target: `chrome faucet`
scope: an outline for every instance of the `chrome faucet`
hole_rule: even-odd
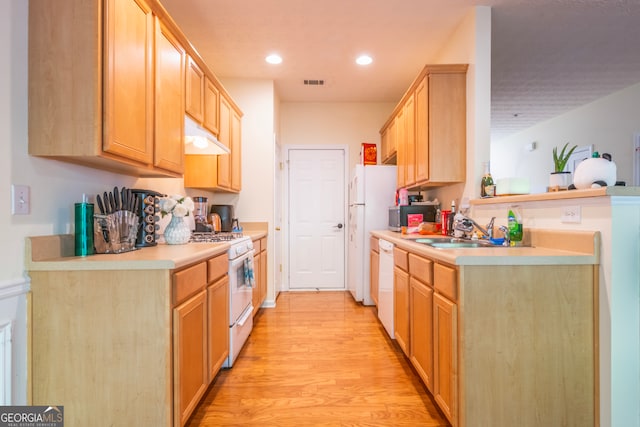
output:
[[[481,226],[477,222],[470,218],[466,216],[462,215],[462,217],[454,221],[454,230],[462,231],[465,235],[469,234],[470,235],[473,231],[474,227],[479,230],[482,234],[482,238],[487,239],[492,239],[494,234],[494,225],[495,217],[492,217],[486,228]]]
[[[504,235],[504,241],[503,245],[506,246],[510,246],[510,235],[509,230],[506,226],[502,225],[504,226],[500,226],[499,229]]]

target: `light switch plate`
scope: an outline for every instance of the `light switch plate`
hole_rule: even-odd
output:
[[[563,208],[561,218],[561,222],[566,223],[581,223],[581,206],[567,206]]]
[[[12,191],[12,209],[11,211],[12,215],[28,215],[30,212],[30,190],[29,186],[25,185],[12,185],[11,189]]]

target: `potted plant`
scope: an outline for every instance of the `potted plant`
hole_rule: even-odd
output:
[[[571,155],[577,147],[577,144],[568,149],[569,143],[566,143],[558,154],[558,148],[554,146],[553,151],[554,172],[551,173],[550,178],[550,185],[549,183],[550,190],[555,191],[567,189],[571,182],[571,171],[565,171],[566,165]]]

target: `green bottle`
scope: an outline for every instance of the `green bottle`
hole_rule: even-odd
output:
[[[481,197],[485,198],[486,197],[495,197],[495,185],[492,177],[490,171],[490,165],[487,161],[484,165],[484,172],[483,176],[481,180]]]
[[[508,215],[508,222],[509,238],[512,246],[519,244],[522,240],[523,234],[523,230],[522,226],[521,219],[515,214],[513,209],[510,209]]]

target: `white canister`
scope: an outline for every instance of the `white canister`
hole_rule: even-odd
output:
[[[613,186],[616,182],[617,168],[614,162],[604,158],[596,157],[593,158],[585,159],[577,165],[574,174],[573,184],[578,189],[587,189],[592,187],[596,181],[605,181],[607,186]]]

